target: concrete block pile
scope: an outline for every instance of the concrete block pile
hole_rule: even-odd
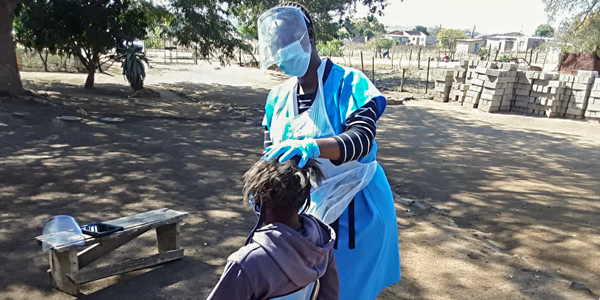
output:
[[[529,102],[533,83],[533,79],[528,77],[526,72],[518,72],[516,80],[514,93],[514,97],[511,104],[511,111],[524,114],[529,113]]]
[[[450,98],[450,93],[452,88],[454,72],[453,70],[444,70],[441,75],[435,77],[435,82],[434,101],[441,102],[448,102]]]
[[[579,71],[576,76],[564,76],[563,79],[568,79],[566,86],[570,91],[570,97],[566,105],[566,110],[564,117],[572,119],[583,119],[588,105],[588,101],[590,97],[591,91],[598,73],[594,71]]]
[[[479,66],[475,69],[463,106],[475,108],[485,112],[489,112],[510,111],[510,106],[514,96],[514,91],[517,74],[517,66],[513,64],[508,64],[484,62],[480,62]]]
[[[588,104],[586,110],[585,115],[584,115],[586,119],[600,119],[600,79],[596,79],[594,84],[591,89],[590,96],[588,100]]]
[[[596,71],[579,71],[577,75],[561,75],[554,73],[527,71],[527,66],[513,64],[471,60],[462,62],[452,70],[447,70],[441,75],[435,78],[436,83],[434,99],[440,102],[451,102],[456,104],[486,112],[499,112],[506,111],[551,117],[565,117],[575,119],[591,118],[600,120],[600,79]]]
[[[450,102],[454,104],[461,105],[464,101],[464,99],[469,88],[469,84],[467,84],[467,73],[469,69],[469,60],[462,61],[460,66],[455,66],[454,70],[454,74],[452,86],[450,94]],[[471,79],[469,77],[469,82]]]
[[[483,92],[485,83],[493,79],[487,74],[497,71],[498,65],[495,63],[485,61],[481,61],[477,67],[473,69],[470,69],[470,73],[469,75],[471,78],[469,82],[469,88],[466,94],[464,99],[463,106],[471,108],[477,108],[481,99]]]
[[[559,75],[555,73],[534,72],[530,71],[526,72],[527,77],[532,83],[528,107],[528,114],[552,117],[557,117],[562,116],[566,108],[564,91],[566,86],[565,82],[559,80]]]
[[[485,112],[498,112],[502,111],[506,112],[510,111],[511,106],[514,96],[514,91],[517,78],[517,67],[515,64],[503,63],[498,63],[497,65],[499,69],[496,70],[492,69],[486,69],[487,80],[484,85],[478,109]]]

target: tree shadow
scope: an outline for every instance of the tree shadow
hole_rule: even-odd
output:
[[[594,257],[600,247],[600,219],[596,217],[600,198],[600,140],[589,138],[597,132],[583,124],[560,120],[544,128],[527,128],[528,122],[533,127],[539,127],[538,120],[515,115],[506,115],[486,121],[464,116],[466,112],[415,106],[389,107],[380,123],[378,132],[379,160],[388,174],[392,189],[403,197],[415,199],[435,206],[449,215],[459,228],[473,230],[493,240],[503,254],[525,259],[528,265],[544,270],[559,270],[557,280],[586,282],[592,290],[598,289],[600,264]],[[555,291],[556,280],[531,283],[526,279],[508,284],[532,298],[540,296],[542,286],[546,288],[544,299],[568,299],[564,291]],[[438,232],[430,237],[437,241],[435,249],[451,248],[458,234],[447,227],[434,225]],[[434,282],[439,289],[453,291],[456,277]],[[513,261],[505,263],[519,273],[521,264]],[[470,259],[463,255],[464,259],[486,266],[481,259]],[[405,217],[411,213],[399,211],[399,217]],[[577,130],[587,130],[587,135]],[[403,232],[400,228],[402,247]]]
[[[82,224],[115,218],[165,207],[190,212],[182,227],[182,245],[187,253],[184,259],[152,269],[114,277],[85,285],[81,298],[166,299],[174,298],[191,299],[205,298],[217,281],[228,256],[242,245],[256,218],[241,200],[241,175],[261,156],[262,132],[259,124],[262,114],[254,112],[246,120],[228,118],[226,113],[218,112],[218,117],[192,120],[156,118],[133,118],[122,124],[106,124],[98,122],[67,123],[54,119],[61,109],[47,106],[25,107],[19,103],[2,102],[6,111],[0,110],[0,266],[0,298],[27,299],[71,299],[67,295],[51,289],[45,271],[48,266],[47,256],[32,239],[42,231],[43,222],[52,215],[71,214]],[[545,269],[561,270],[561,278],[586,282],[593,289],[597,289],[599,266],[593,255],[600,249],[598,209],[600,152],[597,144],[575,134],[512,127],[505,124],[473,120],[432,108],[404,106],[389,108],[379,127],[379,158],[396,193],[435,205],[450,216],[458,226],[434,214],[425,222],[418,218],[428,212],[408,211],[397,202],[404,280],[381,293],[381,299],[411,299],[434,298],[432,294],[459,297],[465,291],[484,298],[495,298],[491,292],[474,293],[467,280],[516,293],[525,299],[571,299],[555,287],[557,282],[549,277],[531,284],[532,270],[525,271],[507,257],[518,255]],[[482,271],[485,276],[494,277],[493,271],[501,270],[524,280],[509,283],[501,289],[484,277],[471,274],[457,274],[441,268],[443,257],[453,254],[451,262]],[[157,251],[150,233],[115,255],[148,254]],[[505,255],[485,262],[485,251],[492,252],[480,237],[473,237],[467,229],[488,234]],[[223,106],[230,97],[245,94],[258,96],[264,92],[238,86],[238,91],[225,91],[226,96],[205,94],[191,95],[202,99],[223,98]],[[405,263],[414,261],[413,256],[425,251],[431,252],[431,274]],[[189,83],[171,85],[173,90],[191,91],[205,87]],[[28,118],[14,118],[10,112],[27,109]],[[482,244],[476,249],[464,248],[466,242]],[[468,258],[469,254],[481,256],[477,259]]]

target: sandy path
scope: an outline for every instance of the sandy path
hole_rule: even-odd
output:
[[[48,260],[31,238],[39,233],[44,220],[54,214],[71,214],[83,223],[164,207],[189,211],[191,216],[183,228],[186,259],[159,268],[106,279],[85,286],[82,299],[204,299],[222,272],[226,257],[242,243],[255,218],[240,202],[240,176],[261,154],[260,108],[271,85],[283,80],[280,75],[235,67],[214,70],[214,66],[204,64],[197,66],[164,66],[152,71],[146,85],[169,93],[162,100],[133,103],[126,99],[128,91],[120,76],[99,76],[97,90],[90,92],[80,88],[85,75],[69,74],[22,73],[27,87],[47,93],[50,98],[68,105],[52,107],[3,100],[0,111],[0,299],[72,299],[50,288],[45,273]],[[396,194],[403,276],[402,282],[382,292],[380,299],[599,299],[583,291],[569,290],[570,281],[582,281],[595,291],[600,290],[600,227],[598,213],[600,196],[600,126],[586,123],[508,115],[493,115],[426,101],[412,101],[403,106],[390,106],[378,127],[379,157]],[[116,256],[155,251],[151,233]],[[79,105],[90,114],[83,123],[64,123],[53,118],[61,114],[77,114]],[[96,122],[98,116],[116,112],[128,114],[127,122],[114,126]],[[244,116],[199,105],[197,101],[223,106],[245,107]],[[25,112],[25,119],[11,117],[11,112]],[[405,204],[413,199],[426,206]]]

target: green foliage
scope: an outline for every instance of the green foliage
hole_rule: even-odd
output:
[[[125,47],[117,49],[117,56],[116,60],[122,62],[123,75],[129,83],[132,89],[136,91],[143,89],[143,82],[146,77],[145,67],[143,62],[149,63],[146,57],[141,48],[130,44]]]
[[[86,1],[56,0],[24,0],[18,14],[16,32],[17,39],[30,47],[36,48],[45,47],[62,55],[73,56],[78,58],[88,71],[87,88],[93,87],[95,70],[99,64],[100,56],[113,48],[121,46],[126,41],[132,41],[146,36],[148,25],[147,7],[134,3],[130,0],[90,0]]]
[[[480,58],[483,59],[487,58],[489,54],[489,50],[486,48],[480,48],[477,53]]]
[[[414,31],[418,31],[424,33],[429,36],[429,33],[427,28],[423,26],[419,25],[418,25],[412,30]]]
[[[322,41],[317,44],[317,51],[321,54],[327,56],[331,55],[332,56],[342,56],[344,49],[343,43],[339,40],[330,40],[332,41],[322,42]]]
[[[560,45],[565,45],[563,50],[575,52],[596,52],[600,50],[600,1],[576,0],[542,0],[546,5],[546,10],[550,22],[555,21],[558,16],[563,20],[558,30],[555,34],[555,39]]]
[[[339,39],[344,40],[349,39],[350,37],[349,33],[348,32],[344,30],[340,30],[339,32],[338,30],[338,35]]]
[[[383,10],[387,4],[387,0],[330,0],[326,1],[318,0],[299,0],[297,2],[305,6],[309,12],[315,25],[316,38],[320,41],[327,41],[337,39],[337,35],[341,24],[345,22],[344,20],[350,21],[347,17],[356,13],[356,5],[361,4],[369,7],[371,14],[383,15]],[[231,13],[237,17],[240,24],[241,32],[257,39],[258,34],[256,29],[258,18],[265,11],[284,2],[279,0],[263,0],[261,1],[251,0],[246,2],[232,2],[230,6]]]
[[[428,31],[430,36],[434,36],[437,37],[441,29],[441,27],[439,26],[436,26],[428,28]]]
[[[514,60],[514,57],[511,55],[506,55],[506,54],[502,56],[499,59],[499,61],[504,62],[509,62]]]
[[[463,31],[455,29],[443,29],[438,32],[437,40],[441,42],[442,47],[443,47],[451,53],[454,53],[456,49],[458,39],[463,39],[467,37],[465,33]]]
[[[381,38],[376,38],[368,42],[367,46],[371,49],[373,49],[379,52],[383,50],[390,50],[397,43],[393,40],[392,40]]]
[[[386,34],[385,26],[378,21],[375,17],[371,16],[371,17],[356,19],[358,20],[352,20],[346,19],[344,23],[344,28],[348,31],[350,38],[363,37],[367,37],[370,39],[378,35]]]
[[[544,37],[553,37],[554,35],[554,29],[551,25],[547,24],[543,24],[539,26],[538,27],[535,32],[535,36]]]
[[[227,13],[221,7],[221,2],[214,0],[173,0],[172,7],[175,17],[171,25],[172,34],[176,39],[180,45],[192,48],[196,58],[200,57],[204,59],[215,57],[224,65],[228,59],[234,58],[237,49],[250,50],[249,45],[245,44],[231,22],[226,19]]]

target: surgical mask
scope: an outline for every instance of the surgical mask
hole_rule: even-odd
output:
[[[308,69],[310,63],[311,51],[309,47],[309,52],[305,52],[301,41],[296,41],[285,47],[279,50],[275,56],[276,62],[279,68],[288,75],[291,76],[301,77],[305,75]]]

